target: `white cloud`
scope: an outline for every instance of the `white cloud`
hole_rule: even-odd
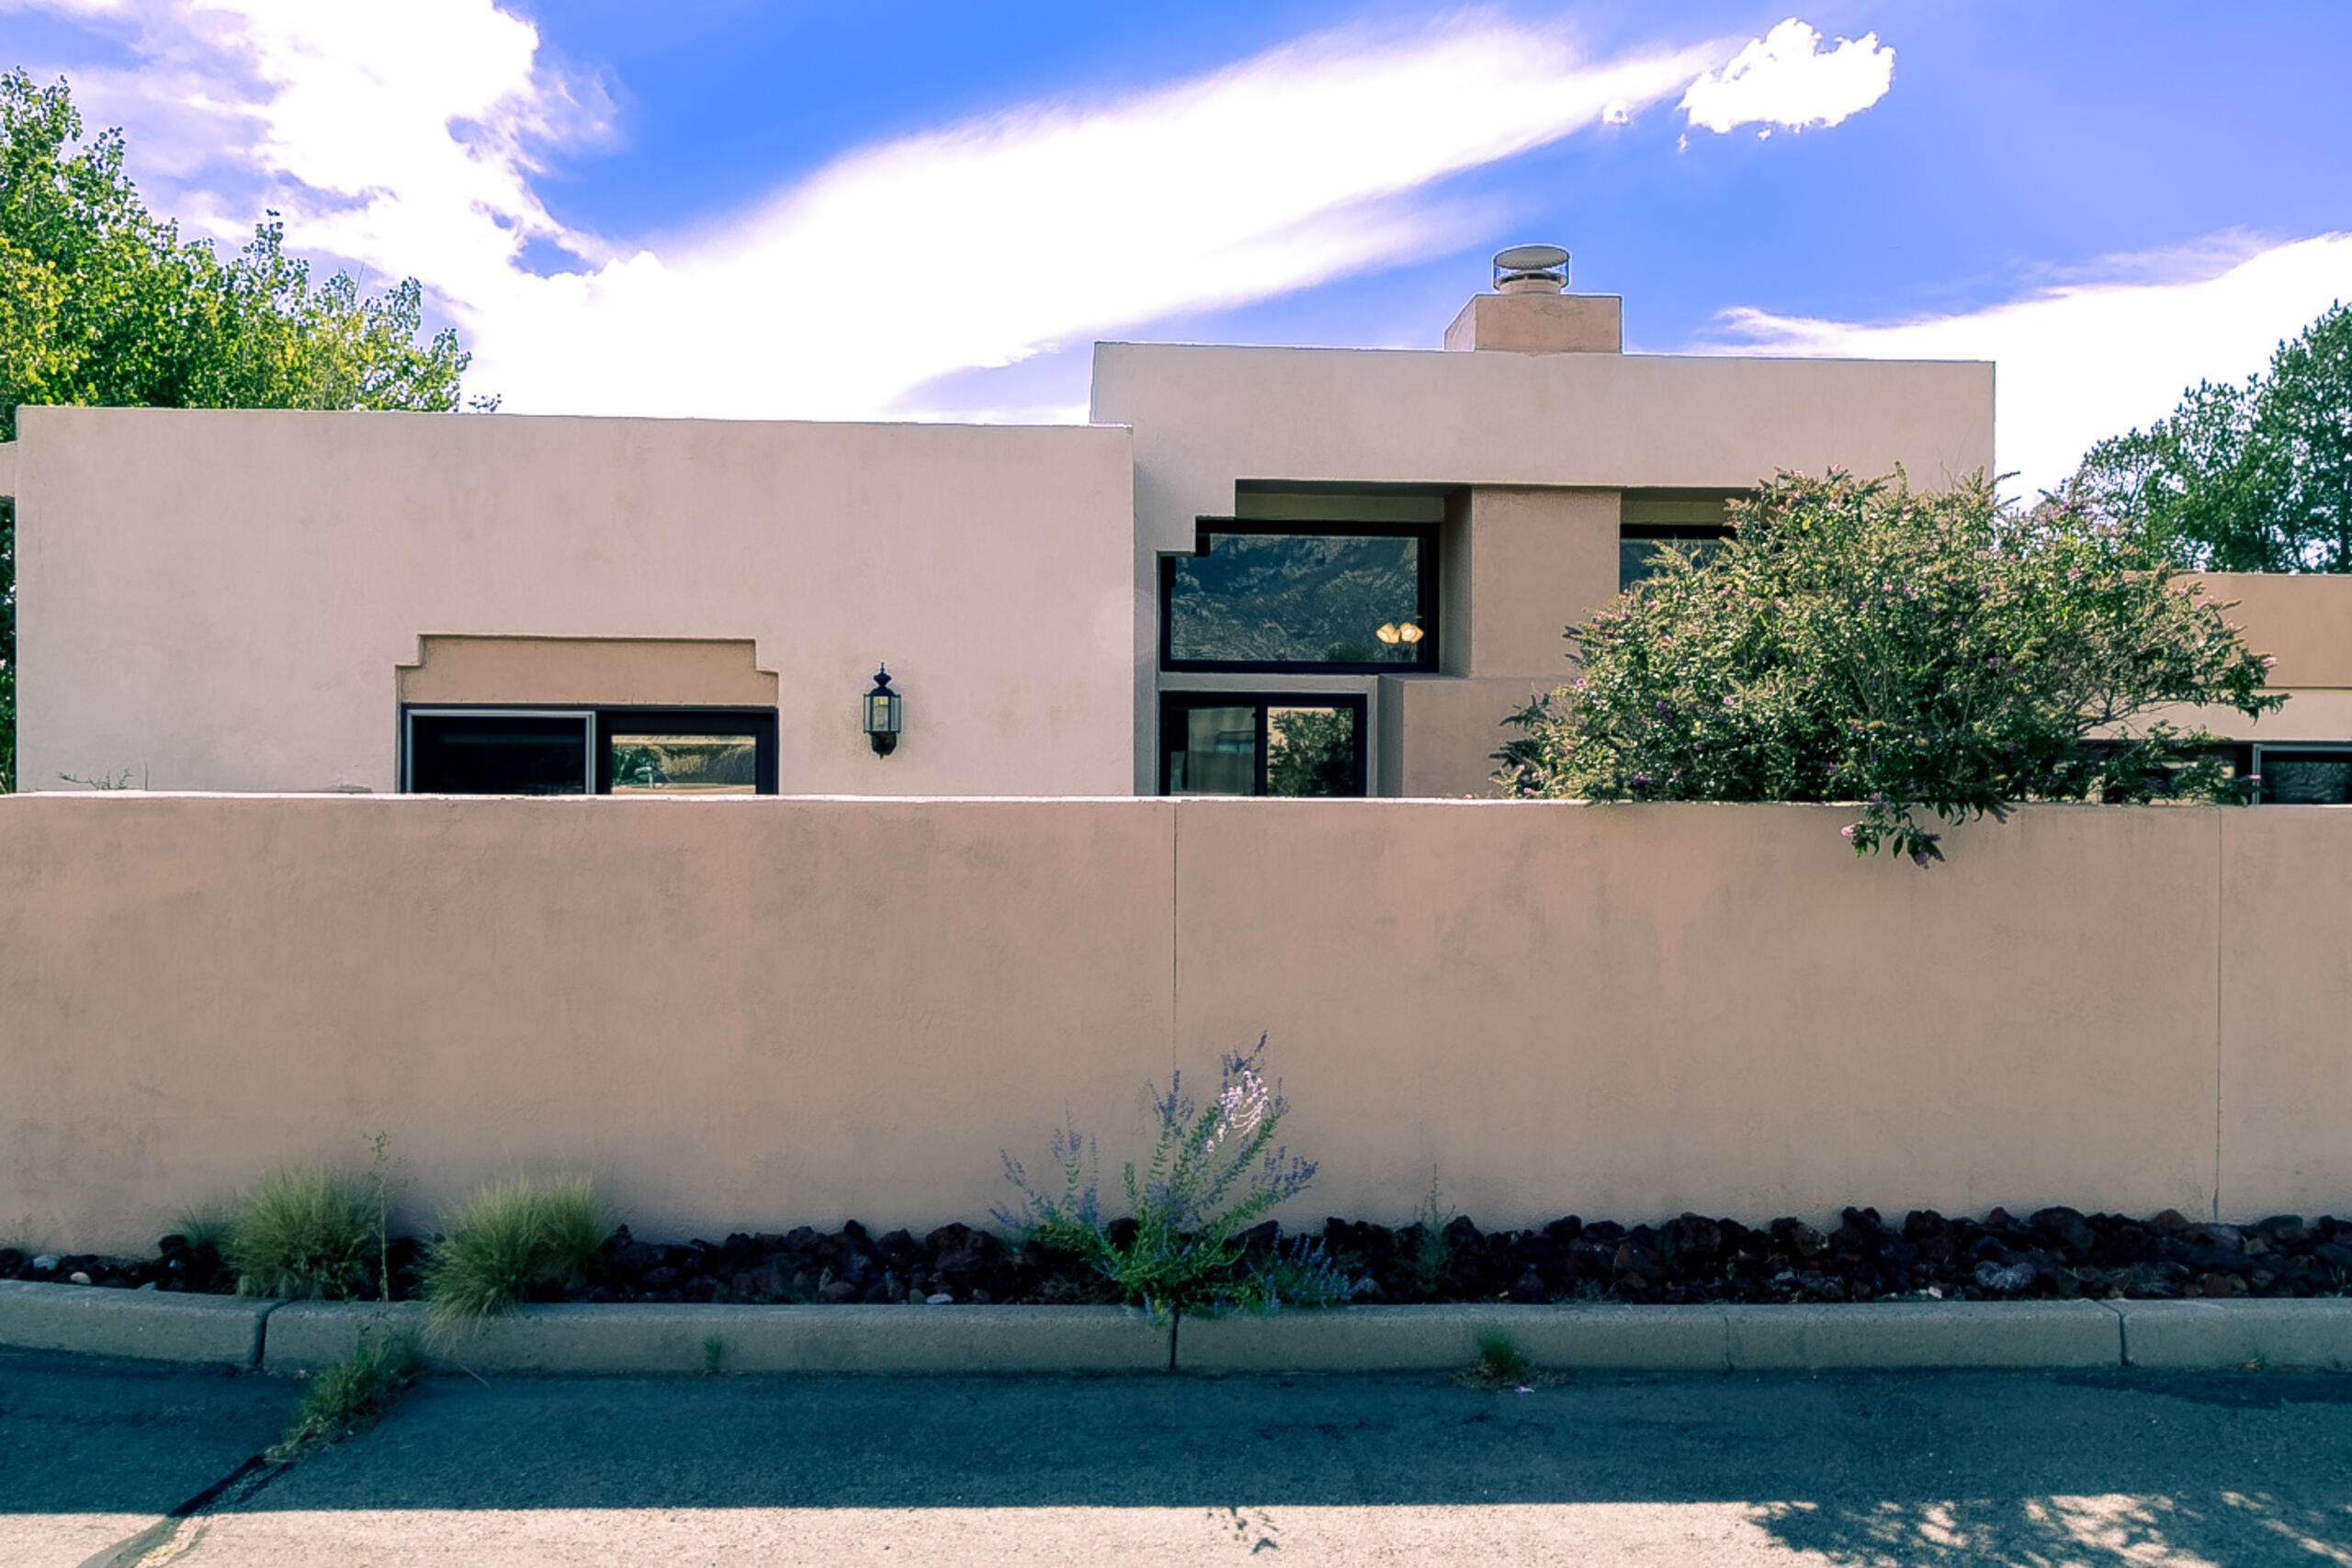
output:
[[[1763,39],[1752,40],[1727,63],[1693,82],[1678,106],[1688,114],[1689,124],[1722,133],[1750,124],[1794,130],[1815,126],[1833,126],[1877,103],[1890,89],[1895,51],[1879,45],[1874,32],[1822,51],[1820,33],[1804,22],[1792,17],[1775,26]]]
[[[1666,100],[1729,52],[1725,43],[1589,60],[1556,34],[1477,14],[1401,36],[1340,31],[1310,38],[1206,75],[1105,101],[1039,103],[852,152],[762,203],[670,240],[637,246],[565,229],[533,192],[539,152],[604,132],[602,95],[548,68],[533,27],[484,1],[124,0],[87,25],[114,32],[146,62],[138,73],[74,73],[102,122],[143,123],[201,129],[217,155],[165,157],[176,212],[232,233],[265,202],[285,211],[295,248],[425,280],[477,351],[472,387],[501,391],[514,410],[859,417],[901,409],[908,392],[959,369],[1003,365],[1126,325],[1271,297],[1358,270],[1455,248],[1462,238],[1419,193],[1433,182]],[[572,249],[589,269],[541,277],[518,264],[533,238]],[[83,14],[87,0],[32,0]]]
[[[2352,234],[2333,233],[2260,249],[2230,235],[2183,251],[2114,259],[2103,269],[2110,280],[2071,283],[1981,310],[1899,323],[1873,324],[1776,316],[1747,309],[1726,313],[1736,344],[1729,351],[1839,356],[1990,359],[1996,362],[1996,457],[2001,468],[2019,474],[2011,490],[2025,496],[2063,482],[2092,443],[2168,414],[2185,389],[2202,379],[2233,381],[2262,369],[2279,341],[2293,336],[2335,300],[2352,299]]]

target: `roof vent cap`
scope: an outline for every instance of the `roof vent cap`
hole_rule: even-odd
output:
[[[1569,278],[1570,254],[1566,249],[1547,244],[1524,244],[1506,248],[1493,256],[1494,288],[1500,293],[1540,293],[1559,294],[1565,291]]]

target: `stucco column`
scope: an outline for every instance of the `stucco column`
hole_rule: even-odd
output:
[[[1601,489],[1479,486],[1465,491],[1450,509],[1442,541],[1441,675],[1385,677],[1380,685],[1381,793],[1400,795],[1455,795],[1489,794],[1490,755],[1510,735],[1500,722],[1535,694],[1561,683],[1569,674],[1564,629],[1615,597],[1618,590],[1620,491]]]

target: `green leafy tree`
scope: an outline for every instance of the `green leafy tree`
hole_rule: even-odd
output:
[[[1941,495],[1835,472],[1823,479],[1783,474],[1732,510],[1736,531],[1704,566],[1668,550],[1663,570],[1568,633],[1582,668],[1576,680],[1512,716],[1524,734],[1498,752],[1498,782],[1517,795],[1606,800],[1862,802],[1860,818],[1845,830],[1858,854],[1885,847],[1924,866],[1943,856],[1924,818],[2003,818],[2013,804],[2036,800],[2242,799],[2245,787],[2213,754],[2214,738],[2150,716],[2165,704],[2222,704],[2256,716],[2285,701],[2264,690],[2265,659],[2245,649],[2215,604],[2198,603],[2163,550],[2140,534],[2093,519],[2077,501],[2051,500],[2028,512],[2004,506],[1982,477]]]
[[[63,81],[44,88],[20,70],[0,75],[0,440],[13,440],[21,404],[56,404],[450,411],[460,407],[460,378],[470,359],[449,330],[424,340],[421,287],[410,278],[381,298],[364,298],[347,275],[313,284],[307,263],[285,254],[282,226],[272,216],[240,254],[222,260],[208,242],[182,240],[175,225],[150,213],[124,172],[124,141],[114,130],[88,138]],[[0,790],[13,787],[15,707],[13,502],[0,502]]]
[[[2069,490],[2096,511],[2144,532],[2187,567],[2226,571],[2352,571],[2352,310],[2338,303],[2276,352],[2267,374],[2251,377],[2243,387],[2200,381],[2167,419],[2098,444],[2085,458]]]

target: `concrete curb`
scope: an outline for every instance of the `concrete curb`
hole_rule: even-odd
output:
[[[2114,1303],[2122,1324],[2124,1364],[2136,1367],[2192,1368],[2242,1367],[2256,1363],[2271,1368],[2352,1369],[2352,1298],[2327,1299],[2266,1299],[2237,1301],[2134,1301]]]
[[[265,1322],[280,1303],[274,1300],[174,1293],[0,1280],[0,1346],[247,1368],[261,1361]]]
[[[1372,1307],[1184,1322],[1179,1365],[1196,1373],[1446,1371],[1473,1361],[1481,1334],[1501,1333],[1537,1367],[1574,1371],[1713,1371],[2139,1367],[2228,1371],[2248,1365],[2352,1371],[2352,1300],[1951,1303],[1665,1307],[1471,1305]],[[347,1359],[366,1325],[407,1336],[433,1369],[517,1375],[674,1374],[710,1371],[713,1339],[720,1372],[1037,1373],[1151,1371],[1166,1366],[1167,1337],[1127,1310],[1109,1307],[529,1305],[447,1340],[426,1336],[420,1304],[281,1303],[0,1280],[0,1345],[305,1372]]]
[[[1193,1371],[1399,1371],[1461,1368],[1478,1359],[1480,1335],[1499,1333],[1535,1365],[1560,1369],[1727,1371],[1727,1338],[1724,1309],[1705,1306],[1650,1307],[1629,1305],[1554,1306],[1462,1305],[1350,1307],[1338,1312],[1303,1312],[1183,1322],[1179,1337],[1179,1366]]]
[[[1726,1308],[1730,1366],[1737,1370],[1781,1370],[1845,1367],[1908,1368],[2075,1368],[2119,1365],[2120,1348],[2117,1314],[2108,1303],[2023,1301],[1987,1303],[1735,1305]]]
[[[894,1306],[528,1305],[448,1337],[428,1334],[420,1303],[394,1303],[390,1308],[307,1303],[288,1306],[272,1318],[261,1367],[272,1373],[303,1373],[349,1357],[362,1326],[380,1321],[408,1337],[434,1370],[531,1374],[664,1374],[710,1371],[709,1339],[718,1339],[717,1369],[725,1372],[1096,1372],[1159,1370],[1166,1365],[1166,1337],[1124,1309],[1108,1307],[912,1308]]]

